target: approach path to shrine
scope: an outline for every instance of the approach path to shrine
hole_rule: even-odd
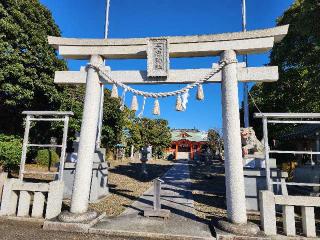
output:
[[[206,224],[201,222],[196,218],[194,208],[188,162],[184,160],[179,160],[174,165],[161,179],[165,182],[162,185],[161,198],[162,208],[171,210],[171,215],[169,219],[165,220],[157,218],[146,218],[141,215],[144,210],[152,208],[153,200],[153,186],[148,190],[135,202],[125,210],[121,216],[114,218],[106,218],[95,226],[89,230],[89,232],[112,236],[139,237],[151,237],[155,239],[159,238],[178,239],[213,239],[209,228]]]

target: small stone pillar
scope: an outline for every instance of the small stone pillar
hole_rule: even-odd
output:
[[[7,179],[8,175],[8,173],[4,172],[0,172],[0,202],[2,198],[3,187]]]
[[[175,160],[177,160],[178,150],[178,141],[176,144],[175,156]]]
[[[170,217],[170,210],[166,209],[161,209],[161,185],[163,182],[164,181],[159,178],[155,178],[153,182],[154,182],[154,189],[153,206],[153,210],[147,209],[144,212],[144,216],[147,217],[158,217],[166,219]]]
[[[240,121],[239,110],[238,91],[237,68],[237,63],[232,63],[225,66],[222,70],[222,98],[223,134],[225,146],[225,165],[226,187],[227,208],[228,218],[231,223],[240,224],[247,224],[246,205],[242,159],[241,141],[240,130]],[[236,53],[232,50],[226,50],[221,55],[221,60],[236,60]]]
[[[133,159],[134,157],[134,145],[131,145],[130,154],[130,158]]]
[[[319,152],[320,152],[320,136],[319,132],[316,132],[316,151]],[[320,156],[318,153],[316,156],[316,164],[318,164],[319,166],[320,162]]]
[[[312,207],[302,206],[301,208],[302,218],[302,222],[303,232],[307,238],[314,238],[316,237],[315,218],[314,208]]]
[[[154,211],[158,211],[161,210],[161,202],[160,198],[161,192],[161,184],[163,181],[159,178],[158,178],[154,180],[154,198],[153,207]]]
[[[99,115],[100,95],[100,89],[99,76],[95,69],[90,67],[87,71],[86,88],[82,121],[78,154],[78,161],[76,166],[76,170],[70,211],[73,213],[78,214],[87,212],[88,206],[92,170],[97,132],[97,127]],[[96,55],[91,56],[90,62],[95,63],[102,64],[103,60],[100,56]]]
[[[20,191],[18,207],[17,214],[18,217],[27,217],[29,216],[29,212],[31,200],[31,196],[30,192],[26,191]]]
[[[45,194],[42,192],[36,192],[35,191],[34,196],[32,211],[32,217],[35,218],[42,218],[43,216],[43,211],[45,204]]]

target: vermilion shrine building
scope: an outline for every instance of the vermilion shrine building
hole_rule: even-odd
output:
[[[200,131],[196,129],[175,129],[171,131],[172,139],[171,147],[169,150],[170,153],[174,154],[176,160],[177,159],[188,159],[192,160],[199,159],[201,152],[202,146],[206,144],[207,144],[208,141],[207,132]]]

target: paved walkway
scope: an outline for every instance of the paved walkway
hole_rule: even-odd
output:
[[[91,232],[109,235],[118,235],[118,236],[130,234],[132,237],[136,236],[156,238],[158,237],[173,238],[177,239],[180,237],[184,239],[212,239],[211,233],[209,228],[206,224],[199,222],[195,216],[191,188],[190,190],[191,184],[189,172],[189,167],[187,161],[182,160],[175,163],[173,167],[161,178],[164,182],[162,186],[161,198],[162,208],[171,210],[171,215],[169,219],[165,220],[157,218],[147,218],[142,216],[144,210],[153,208],[153,187],[144,193],[139,199],[126,209],[124,213],[120,216],[115,218],[106,218],[91,229]]]

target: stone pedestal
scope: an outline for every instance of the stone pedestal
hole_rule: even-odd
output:
[[[245,168],[260,169],[265,169],[265,165],[266,167],[264,156],[261,156],[249,155],[243,158],[243,163]],[[269,164],[270,168],[277,168],[276,161],[276,159],[274,158],[269,158]]]
[[[246,202],[246,209],[250,211],[259,211],[259,191],[262,190],[267,190],[267,185],[266,180],[265,169],[261,169],[257,168],[254,169],[250,168],[245,168],[244,171]],[[278,182],[288,177],[288,174],[277,169],[271,169],[271,177],[273,181]],[[282,192],[281,185],[274,185],[273,189],[275,194],[282,194]]]
[[[234,237],[239,237],[239,239],[247,239],[253,237],[252,239],[257,239],[255,238],[259,236],[260,231],[259,227],[255,224],[249,222],[245,224],[236,224],[225,221],[219,221],[217,226],[215,228],[217,239],[235,239],[231,236],[233,235],[237,235]]]
[[[100,199],[108,195],[109,191],[108,184],[108,166],[106,161],[105,163],[104,151],[95,152],[92,170],[91,182],[90,187],[89,202],[96,202]],[[70,162],[66,162],[64,166],[64,171],[63,180],[65,184],[64,193],[64,199],[70,199],[72,195],[72,191],[74,182],[76,165],[78,163]]]
[[[90,228],[91,228],[105,217],[106,213],[99,214],[91,212],[86,212],[82,214],[75,214],[68,212],[62,212],[57,219],[47,220],[44,222],[43,227],[44,230],[47,230],[63,232],[73,232],[88,233]]]

